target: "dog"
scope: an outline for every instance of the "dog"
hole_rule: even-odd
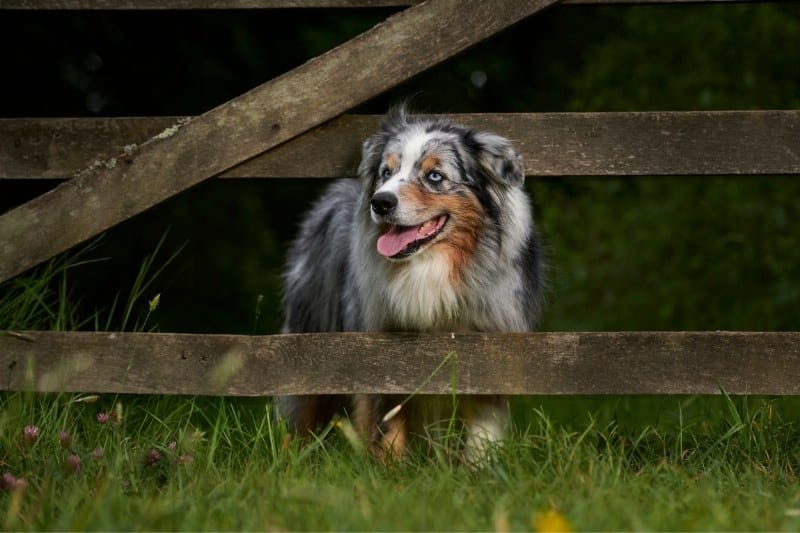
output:
[[[357,180],[345,179],[334,182],[308,212],[289,250],[285,271],[284,332],[478,331],[483,332],[526,332],[535,329],[543,304],[544,260],[540,238],[533,219],[530,201],[524,189],[524,163],[508,139],[432,116],[413,115],[402,105],[386,114],[378,131],[364,142]],[[451,417],[453,408],[450,397],[424,396],[407,398],[376,395],[308,396],[275,397],[276,411],[296,434],[307,435],[326,423],[341,407],[348,411],[355,428],[378,457],[403,457],[413,435],[430,435],[432,426]],[[464,453],[468,461],[481,461],[491,446],[501,440],[510,420],[507,399],[497,396],[459,396],[456,413],[464,428]]]

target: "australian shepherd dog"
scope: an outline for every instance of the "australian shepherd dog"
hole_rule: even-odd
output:
[[[364,142],[358,180],[346,179],[334,183],[310,209],[290,250],[285,273],[284,332],[426,331],[526,332],[535,328],[542,304],[543,255],[525,187],[523,161],[505,137],[464,127],[444,119],[410,114],[402,106],[389,112],[378,131]],[[406,400],[400,412],[393,408],[406,398],[375,395],[358,395],[351,397],[321,396],[276,397],[276,410],[300,436],[316,429],[344,406],[356,429],[379,456],[402,456],[413,435],[431,436],[431,429],[454,414],[451,398],[423,395]],[[506,399],[494,396],[462,396],[457,399],[457,419],[463,424],[465,456],[470,462],[484,457],[491,444],[501,439],[509,417]]]

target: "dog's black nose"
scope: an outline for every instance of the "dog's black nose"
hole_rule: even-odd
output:
[[[373,211],[378,215],[387,215],[396,208],[398,201],[396,195],[390,192],[379,192],[373,196],[370,203]]]

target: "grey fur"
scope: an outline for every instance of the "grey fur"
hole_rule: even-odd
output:
[[[408,114],[403,107],[389,113],[378,132],[364,142],[358,180],[342,180],[334,183],[310,209],[290,250],[285,271],[284,332],[429,330],[530,331],[535,327],[541,312],[543,293],[543,265],[541,245],[524,188],[524,166],[508,140],[491,133],[479,132],[436,118]],[[423,299],[413,291],[424,288],[429,280],[410,278],[429,272],[435,274],[441,270],[439,263],[421,267],[430,251],[423,249],[405,261],[409,274],[403,284],[393,278],[398,266],[375,251],[380,222],[408,225],[407,219],[416,216],[416,206],[400,204],[392,217],[381,217],[370,211],[370,200],[377,189],[389,187],[379,173],[389,152],[400,153],[409,139],[425,140],[422,149],[442,154],[443,166],[449,172],[447,181],[423,184],[431,195],[474,195],[484,212],[484,223],[459,289],[448,287]],[[276,398],[277,412],[299,431],[314,429],[308,425],[325,421],[319,416],[308,417],[311,409],[328,415],[331,407],[337,407],[340,398],[297,396]],[[423,180],[412,171],[391,188]]]

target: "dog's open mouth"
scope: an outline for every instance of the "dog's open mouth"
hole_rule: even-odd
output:
[[[444,213],[417,226],[409,226],[389,225],[388,230],[377,239],[377,249],[380,254],[390,259],[401,259],[416,253],[421,247],[434,239],[441,231],[447,222],[448,216]]]

